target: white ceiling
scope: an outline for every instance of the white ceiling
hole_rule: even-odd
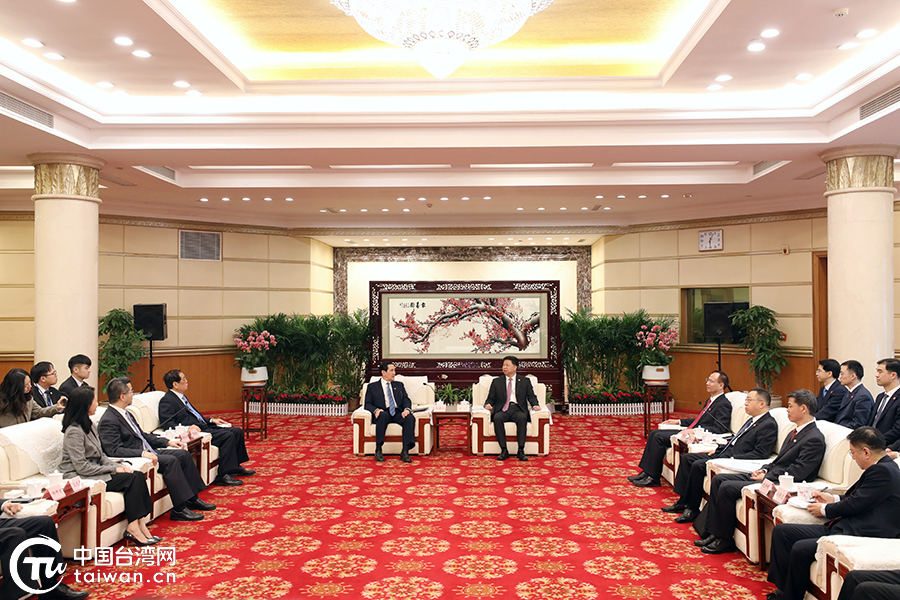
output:
[[[105,158],[102,214],[297,228],[336,246],[360,243],[369,231],[388,232],[391,245],[406,237],[426,245],[487,244],[492,231],[522,231],[521,243],[592,243],[605,227],[823,208],[824,167],[817,154],[830,146],[900,142],[900,101],[861,121],[858,107],[900,86],[900,4],[894,0],[842,0],[850,14],[835,18],[837,5],[820,0],[712,1],[657,77],[406,80],[250,81],[165,1],[61,0],[0,1],[0,92],[54,115],[51,129],[0,106],[0,167],[26,167],[29,151],[81,151]],[[0,206],[5,210],[31,210],[29,170],[0,168]],[[746,45],[768,27],[781,30],[762,52],[748,52]],[[174,183],[135,167],[164,165],[175,171]],[[130,93],[120,98],[94,84],[107,80]],[[186,80],[203,97],[188,97],[171,83]],[[721,74],[734,76],[720,91],[705,90]],[[858,41],[855,34],[870,27],[880,31],[874,38]],[[136,41],[130,49],[112,43],[119,34]],[[754,176],[754,164],[773,160],[775,166]],[[342,165],[375,165],[401,168],[336,169]],[[45,48],[27,48],[20,39],[41,39]],[[861,43],[855,50],[837,50],[837,46],[852,39]],[[150,50],[152,58],[134,58],[132,49]],[[59,52],[65,61],[43,59],[45,51]],[[809,81],[794,82],[799,72],[814,75]],[[472,167],[484,165],[528,165],[502,168]]]

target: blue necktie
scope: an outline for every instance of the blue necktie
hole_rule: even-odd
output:
[[[136,421],[132,415],[126,411],[126,415],[138,436],[141,440],[145,450],[157,455],[157,452],[150,445],[145,438],[138,425]]]
[[[39,388],[39,392],[41,393],[47,407],[49,407],[53,405],[49,392],[49,389],[47,392],[41,391]]]
[[[753,418],[750,418],[734,436],[730,439],[721,452],[723,452],[726,450],[753,424]]]
[[[396,406],[391,387],[392,387],[390,382],[387,382],[387,387],[389,403],[389,412],[391,416],[395,416]]]
[[[205,419],[200,415],[198,411],[196,411],[189,401],[185,395],[184,399],[185,405],[191,414],[195,417],[201,422],[205,422]]]

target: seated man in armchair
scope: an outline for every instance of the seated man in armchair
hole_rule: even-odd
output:
[[[503,359],[502,369],[504,377],[494,378],[483,407],[491,412],[491,419],[501,451],[498,460],[503,461],[509,458],[506,441],[505,423],[514,422],[517,428],[518,460],[527,461],[524,450],[528,424],[531,420],[529,404],[532,410],[541,410],[530,381],[525,377],[516,373],[519,361],[516,356],[508,356]]]

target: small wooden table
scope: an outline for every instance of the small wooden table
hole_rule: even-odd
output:
[[[81,528],[79,545],[83,547],[87,539],[88,513],[89,502],[88,495],[90,491],[90,487],[85,485],[80,491],[69,493],[58,501],[57,511],[52,517],[57,526],[64,520],[74,515],[81,514]]]
[[[435,452],[440,449],[439,436],[439,428],[441,420],[462,422],[466,431],[466,453],[471,455],[471,413],[469,408],[464,410],[440,411],[433,412],[432,415],[434,422],[434,448]]]
[[[652,427],[651,418],[651,405],[652,401],[651,390],[660,390],[662,392],[662,421],[669,420],[669,403],[666,399],[666,393],[669,389],[668,384],[651,386],[645,384],[643,395],[644,438],[647,438]]]
[[[190,440],[187,444],[187,448],[199,472],[201,469],[202,460],[201,456],[202,444],[202,435],[201,435]]]
[[[246,440],[251,432],[260,432],[260,439],[267,439],[267,428],[268,406],[267,395],[265,386],[248,386],[242,386],[242,429]],[[250,427],[250,422],[251,416],[249,403],[258,399],[260,403],[260,423],[259,427]]]
[[[759,570],[763,571],[767,570],[768,561],[766,557],[766,522],[775,527],[773,511],[776,507],[780,505],[774,501],[774,491],[769,494],[763,494],[759,488],[756,491],[758,537],[759,555]],[[795,496],[797,492],[793,492],[790,496]]]

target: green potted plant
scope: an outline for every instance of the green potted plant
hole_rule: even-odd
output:
[[[449,383],[435,389],[435,397],[436,401],[441,402],[447,406],[449,410],[454,411],[456,410],[456,405],[467,398],[468,388],[455,388]]]
[[[747,350],[748,362],[754,374],[756,386],[771,392],[773,383],[779,379],[780,372],[789,364],[780,343],[784,336],[783,332],[778,329],[776,314],[773,310],[760,305],[733,312],[731,319],[734,326],[743,331],[744,336],[740,343],[741,347]]]
[[[100,337],[98,357],[98,374],[102,383],[101,392],[105,391],[109,380],[119,377],[133,377],[129,367],[147,355],[147,350],[143,347],[142,342],[147,339],[146,335],[135,327],[133,316],[124,309],[112,309],[103,317],[99,319],[98,333]]]

